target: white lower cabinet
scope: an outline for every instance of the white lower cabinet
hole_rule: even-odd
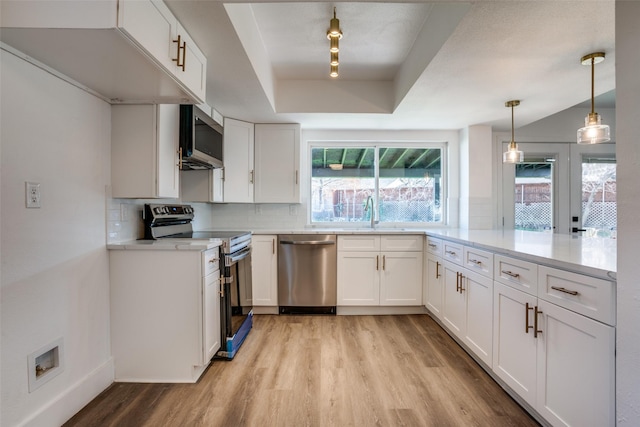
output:
[[[161,250],[127,249],[110,251],[110,275],[111,345],[115,371],[114,376],[116,382],[196,382],[220,346],[221,336],[220,313],[220,278],[218,247],[204,251],[184,250]]]
[[[490,367],[492,363],[492,348],[493,344],[492,337],[493,327],[492,310],[493,284],[491,279],[468,270],[446,260],[443,264],[444,285],[443,290],[442,320],[446,327],[459,338],[485,363]]]
[[[423,240],[422,236],[402,235],[394,236],[362,235],[338,236],[337,283],[338,306],[374,306],[378,305],[389,306],[420,306],[422,302],[422,275],[423,263],[422,244]]]
[[[434,317],[440,320],[450,334],[456,337],[494,372],[499,379],[550,424],[554,426],[615,426],[615,282],[545,266],[466,245],[428,236],[425,273],[426,293],[424,304]]]
[[[277,271],[277,235],[252,235],[252,284],[253,306],[278,306]]]
[[[425,307],[435,316],[439,319],[442,320],[443,282],[443,263],[441,258],[428,253],[425,258],[426,260],[425,279],[426,285],[423,298]]]
[[[550,423],[555,426],[609,426],[615,424],[614,381],[614,368],[615,328],[601,323],[500,283],[494,282],[494,348],[493,371],[500,378]]]

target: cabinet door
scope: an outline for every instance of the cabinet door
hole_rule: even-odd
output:
[[[443,266],[442,259],[436,256],[429,254],[426,258],[426,279],[425,305],[429,310],[433,314],[442,321],[443,284]]]
[[[417,306],[421,305],[422,299],[422,252],[387,252],[382,254],[381,266],[380,295],[380,305],[401,306]]]
[[[118,26],[140,47],[144,50],[162,66],[174,74],[176,66],[172,59],[178,56],[178,44],[173,42],[177,36],[176,19],[169,11],[162,1],[119,0],[119,9]]]
[[[463,269],[463,273],[465,276],[463,287],[463,293],[466,293],[466,326],[465,330],[464,341],[475,354],[490,367],[492,365],[493,327],[493,281],[482,275]]]
[[[253,124],[232,119],[225,118],[224,123],[223,154],[224,152],[224,201],[227,203],[253,203],[254,178],[254,126]]]
[[[444,323],[454,334],[460,338],[464,337],[466,326],[466,295],[464,291],[460,293],[462,279],[459,275],[460,267],[446,260],[443,265],[444,284],[442,318]]]
[[[615,424],[615,382],[615,330],[616,329],[539,299],[539,307],[542,312],[541,334],[538,343],[538,378],[537,409],[539,413],[554,425],[591,426],[610,426]]]
[[[381,261],[379,253],[365,252],[344,252],[338,253],[337,266],[337,295],[338,299],[337,304],[343,306],[364,305],[368,306],[379,305],[380,301],[380,276],[379,271],[381,267]]]
[[[300,126],[296,124],[255,124],[255,192],[254,199],[256,203],[300,203],[300,178],[299,174],[300,158],[299,150],[300,140]]]
[[[160,105],[112,105],[111,171],[112,197],[131,198],[179,198],[178,133],[179,135],[179,106],[175,104],[164,104]]]
[[[197,98],[203,102],[206,100],[206,76],[207,60],[203,53],[199,49],[181,24],[176,21],[177,33],[181,38],[182,47],[183,51],[181,53],[184,66],[176,66],[176,75],[182,82]]]
[[[277,256],[276,252],[277,244],[277,236],[273,235],[254,235],[252,238],[252,270],[253,306],[278,306],[277,287]]]
[[[204,357],[203,364],[208,364],[209,360],[213,357],[220,347],[221,333],[220,304],[220,271],[217,270],[205,277],[204,290],[203,326],[204,336]]]
[[[157,105],[158,113],[158,140],[157,197],[170,198],[178,198],[180,189],[179,182],[180,173],[179,166],[178,150],[179,134],[179,105],[173,104],[163,104]]]
[[[181,200],[184,202],[222,202],[223,187],[222,174],[222,169],[210,169],[208,170],[184,170],[180,172]]]
[[[534,336],[532,327],[527,330],[527,326],[534,326],[534,308],[538,299],[528,294],[494,281],[494,299],[493,310],[494,314],[493,349],[493,371],[500,378],[529,404],[534,408],[536,403],[536,374],[537,340]],[[527,310],[526,306],[527,302],[532,309]]]

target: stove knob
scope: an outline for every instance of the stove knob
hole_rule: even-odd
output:
[[[162,213],[162,208],[160,207],[156,207],[153,209],[155,214],[157,215]]]

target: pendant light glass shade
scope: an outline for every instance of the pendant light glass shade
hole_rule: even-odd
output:
[[[577,144],[596,144],[610,141],[610,129],[608,125],[602,124],[601,116],[594,112],[594,65],[603,61],[605,57],[605,52],[597,52],[595,53],[589,54],[581,58],[581,63],[584,65],[591,65],[591,111],[585,119],[585,126],[577,130]]]
[[[330,77],[334,77],[332,78],[338,77],[338,66],[336,65],[331,65],[330,72]]]
[[[577,130],[577,144],[596,144],[610,141],[610,126],[601,124],[601,116],[596,113],[590,113],[585,119],[585,126]]]
[[[503,153],[503,163],[520,163],[524,162],[524,152],[519,150],[516,142],[511,140],[507,151]]]
[[[514,100],[505,102],[505,106],[511,108],[511,140],[509,144],[507,151],[503,153],[503,163],[520,163],[524,162],[524,152],[519,150],[514,138],[514,107],[520,104],[520,100]]]

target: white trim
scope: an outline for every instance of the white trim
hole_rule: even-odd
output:
[[[32,427],[36,427],[50,425],[61,425],[67,421],[114,382],[114,364],[113,357],[109,359],[89,374],[73,385],[64,392],[59,394],[36,412],[26,419],[18,424],[19,426]]]

